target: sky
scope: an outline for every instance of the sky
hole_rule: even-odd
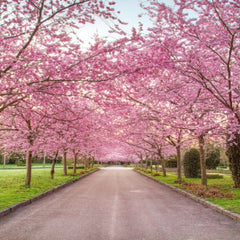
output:
[[[138,28],[138,24],[139,20],[143,21],[143,22],[146,27],[150,27],[151,26],[151,22],[147,17],[139,18],[138,15],[143,12],[143,11],[138,3],[143,2],[147,3],[149,1],[147,0],[114,0],[116,1],[116,5],[114,7],[116,11],[120,11],[120,15],[119,16],[120,20],[121,20],[128,23],[128,25],[124,25],[120,26],[124,29],[125,32],[130,33],[133,27]],[[96,21],[95,24],[87,24],[81,27],[81,29],[78,34],[81,40],[82,39],[84,42],[89,43],[87,42],[92,42],[93,37],[96,33],[100,36],[99,37],[103,38],[107,37],[110,41],[113,40],[117,39],[119,37],[116,35],[111,35],[108,33],[109,29],[109,25],[112,25],[113,23],[102,18],[96,17]],[[173,0],[159,0],[160,3],[164,3],[169,6],[173,7],[174,5]]]

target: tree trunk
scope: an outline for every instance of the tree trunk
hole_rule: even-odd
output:
[[[63,167],[64,175],[67,175],[67,151],[64,151],[63,158]]]
[[[54,179],[55,167],[55,166],[57,159],[58,155],[58,151],[57,151],[55,156],[52,162],[51,170],[50,175],[51,175],[51,179]]]
[[[93,156],[92,159],[92,163],[91,168],[94,168],[94,164],[95,160]]]
[[[32,164],[32,160],[33,154],[31,150],[29,151],[28,152],[26,162],[26,168],[27,172],[26,176],[25,185],[26,186],[30,187],[31,183],[31,174]],[[30,145],[32,147],[34,143],[34,139],[32,135],[30,134],[27,138]],[[26,120],[26,121],[29,131],[32,131],[31,122],[30,120]]]
[[[166,172],[165,163],[161,153],[161,149],[159,147],[158,152],[159,158],[162,168],[163,177],[166,177]]]
[[[160,160],[162,167],[163,178],[164,177],[166,177],[166,171],[164,159],[161,157],[160,156]]]
[[[205,186],[207,186],[207,180],[206,169],[206,165],[204,153],[204,138],[202,134],[198,139],[199,141],[200,157],[201,174],[201,184]]]
[[[5,167],[6,163],[6,154],[4,152],[3,157],[3,169]]]
[[[182,180],[181,175],[181,150],[180,152],[181,149],[180,148],[182,147],[178,146],[176,147],[177,153],[177,177],[178,181],[181,181]]]
[[[150,169],[152,173],[152,159],[150,159]]]
[[[230,141],[228,141],[228,146],[227,151],[226,153],[229,159],[230,167],[231,173],[232,171],[232,176],[234,183],[234,187],[236,188],[240,188],[240,136],[239,134],[235,134],[235,139]]]
[[[158,159],[155,159],[155,171],[158,172]]]
[[[46,163],[46,152],[44,151],[43,163],[43,167],[45,167]]]
[[[31,181],[31,177],[32,161],[32,151],[28,151],[26,162],[26,168],[27,172],[26,176],[25,185],[26,186],[30,187]]]
[[[76,174],[77,160],[77,155],[79,154],[75,153],[74,152],[74,157],[73,170],[73,174],[75,175]]]
[[[89,167],[89,158],[87,157],[85,157],[85,169],[88,169]]]

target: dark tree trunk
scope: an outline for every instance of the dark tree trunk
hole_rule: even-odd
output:
[[[176,147],[177,153],[177,177],[178,181],[181,181],[182,180],[181,173],[181,149],[180,148],[182,147],[178,146]]]
[[[67,175],[67,151],[64,151],[63,158],[63,165],[64,175]]]
[[[74,153],[74,157],[73,170],[73,174],[75,175],[76,174],[77,160],[78,154],[76,153]]]
[[[163,178],[164,177],[166,177],[166,171],[164,159],[161,157],[160,156],[160,160],[162,167]]]
[[[236,188],[240,188],[240,134],[235,134],[235,139],[230,141],[228,141],[228,146],[227,151],[226,153],[229,159],[230,167],[231,173],[232,171],[232,176],[234,183],[234,187]]]
[[[51,170],[50,175],[51,175],[51,179],[54,179],[55,167],[55,163],[56,165],[58,155],[58,151],[57,151],[55,156],[52,162]]]
[[[161,153],[161,149],[158,149],[158,153],[160,161],[162,168],[162,172],[164,177],[166,177],[166,172],[165,163],[163,157]]]
[[[31,177],[32,161],[32,151],[28,151],[26,162],[26,168],[27,172],[26,176],[25,185],[26,186],[30,187],[31,183]]]
[[[200,158],[201,174],[201,184],[205,186],[207,186],[207,180],[206,169],[206,165],[204,153],[204,138],[202,134],[198,139],[199,141]]]
[[[33,153],[30,149],[30,151],[28,151],[26,162],[26,168],[27,172],[26,176],[25,185],[26,186],[30,187],[31,183],[31,178],[32,162]],[[33,137],[30,132],[28,137],[28,141],[30,145],[30,147],[32,147],[34,143],[34,141]],[[28,126],[28,130],[31,132],[32,131],[31,122],[30,120],[26,120],[27,126]]]

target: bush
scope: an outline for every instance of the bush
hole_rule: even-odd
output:
[[[17,167],[18,166],[26,166],[26,161],[22,159],[18,160],[16,162]]]
[[[219,169],[227,169],[228,167],[229,166],[224,163],[219,163],[218,166]]]
[[[66,164],[68,167],[72,167],[73,163],[73,160],[72,159],[68,159],[66,160]],[[63,160],[62,163],[63,165]]]
[[[207,174],[207,178],[210,179],[223,179],[223,175],[219,174]]]
[[[206,161],[206,168],[209,169],[216,169],[220,162],[220,151],[217,147],[216,149],[206,149],[206,157],[205,155]]]
[[[177,156],[175,155],[173,156],[172,156],[166,160],[165,165],[167,168],[177,168]]]
[[[24,161],[24,155],[17,153],[12,153],[10,157],[8,159],[8,163],[11,164],[16,164],[20,161]]]
[[[193,147],[190,151],[186,152],[183,159],[184,167],[184,174],[186,178],[196,178],[200,176],[200,154],[198,150],[194,148]]]
[[[152,173],[153,172],[149,169],[148,169],[144,172],[148,173]]]

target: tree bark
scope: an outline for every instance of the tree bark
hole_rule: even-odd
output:
[[[150,160],[150,169],[152,173],[152,157]]]
[[[77,162],[78,153],[74,153],[74,158],[73,169],[73,173],[75,176],[76,172]]]
[[[202,134],[200,137],[199,135],[198,141],[199,141],[200,157],[201,174],[201,184],[205,186],[207,186],[207,180],[206,169],[206,165],[204,153],[204,138]]]
[[[44,150],[43,163],[43,167],[45,167],[46,163],[46,152]]]
[[[32,161],[32,151],[28,151],[26,162],[26,168],[27,172],[26,175],[25,186],[30,187],[31,183],[31,177]]]
[[[5,167],[6,163],[6,154],[4,152],[3,157],[3,169]]]
[[[57,159],[58,155],[58,151],[57,151],[55,156],[52,162],[51,170],[50,175],[51,173],[51,179],[54,179],[55,167],[55,166]]]
[[[228,146],[227,151],[226,153],[229,159],[230,167],[231,173],[232,171],[232,176],[234,183],[234,187],[236,188],[240,188],[240,134],[236,133],[234,134],[236,138],[230,141],[228,139]]]
[[[158,159],[156,157],[155,162],[155,171],[158,172]]]
[[[31,178],[32,162],[33,152],[30,150],[29,150],[27,155],[26,164],[26,168],[27,172],[26,175],[25,186],[30,187],[31,183]],[[28,137],[27,138],[30,145],[30,147],[32,147],[34,143],[34,139],[32,135],[31,136],[31,132]],[[27,125],[30,132],[32,131],[31,122],[30,120],[26,120]]]
[[[166,172],[165,163],[161,153],[161,149],[158,149],[158,153],[160,161],[162,168],[163,177],[166,177]]]
[[[63,167],[64,175],[67,175],[67,151],[64,151],[63,158]]]
[[[179,146],[176,147],[177,153],[177,177],[178,181],[181,181],[182,180],[181,173],[181,147]]]

